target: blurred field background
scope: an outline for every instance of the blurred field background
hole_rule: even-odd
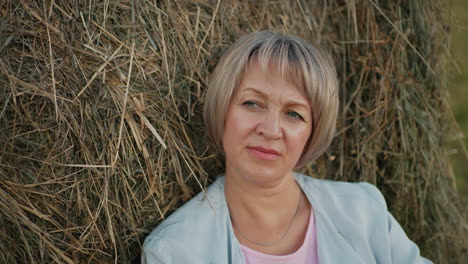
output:
[[[454,22],[451,35],[451,50],[454,63],[452,66],[453,70],[449,83],[449,102],[453,108],[455,117],[459,124],[464,136],[464,144],[465,150],[468,149],[468,62],[468,0],[451,0],[451,7],[454,17]],[[451,156],[457,181],[457,190],[468,202],[468,164],[464,155],[468,155],[460,148],[456,148],[459,150]]]

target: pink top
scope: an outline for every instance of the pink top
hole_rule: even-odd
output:
[[[291,254],[287,255],[279,255],[281,256],[264,254],[251,249],[241,244],[242,253],[243,253],[246,264],[276,264],[297,263],[318,264],[317,243],[316,226],[313,211],[312,209],[311,212],[309,223],[303,244],[297,251]]]

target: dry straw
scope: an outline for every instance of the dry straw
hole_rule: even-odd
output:
[[[446,82],[448,20],[447,3],[436,0],[382,1],[163,1],[136,0],[16,1],[0,2],[0,173],[0,263],[119,263],[138,262],[141,244],[148,232],[180,205],[211,182],[222,169],[222,157],[213,155],[200,118],[208,76],[223,50],[242,34],[253,30],[270,29],[297,35],[331,50],[336,61],[340,80],[341,109],[337,135],[328,153],[303,171],[316,177],[374,183],[383,191],[391,211],[421,248],[423,254],[437,263],[467,263],[468,240],[466,207],[457,195],[446,151],[448,139],[458,131],[447,102]]]

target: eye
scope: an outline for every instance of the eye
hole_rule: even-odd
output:
[[[243,105],[254,108],[255,107],[260,107],[260,106],[257,102],[253,101],[246,101],[241,104]]]
[[[294,111],[288,111],[290,112],[285,113],[289,116],[295,119],[302,120],[304,120],[304,118],[298,113]]]

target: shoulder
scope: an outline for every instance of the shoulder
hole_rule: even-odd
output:
[[[299,174],[296,178],[308,197],[316,213],[320,214],[330,221],[341,234],[345,236],[355,244],[355,239],[368,240],[372,238],[362,236],[375,234],[367,231],[372,230],[386,230],[388,223],[388,212],[384,197],[381,193],[374,185],[364,182],[353,183],[349,182],[334,181],[317,179]]]
[[[220,178],[210,185],[205,192],[201,192],[195,196],[182,206],[171,214],[168,218],[161,222],[157,228],[151,232],[150,236],[160,236],[173,231],[192,227],[201,223],[206,223],[210,221],[213,221],[215,216],[222,214],[225,206],[224,191],[224,178]]]
[[[224,178],[220,178],[208,187],[206,192],[201,192],[178,209],[162,222],[146,238],[143,247],[143,259],[148,263],[159,263],[164,261],[173,262],[170,260],[185,261],[190,254],[184,254],[187,250],[191,251],[208,243],[196,243],[197,239],[204,238],[204,241],[214,241],[209,236],[213,235],[213,230],[216,230],[215,226],[223,226],[222,223],[227,215],[226,210],[227,210],[224,195]],[[198,252],[203,252],[204,248],[198,248]],[[178,252],[178,255],[174,255],[173,252]],[[150,258],[155,261],[149,261]]]
[[[389,237],[388,228],[388,212],[384,197],[381,193],[374,185],[364,182],[358,182],[356,183],[316,179],[302,175],[298,181],[302,182],[303,188],[308,195],[315,213],[317,219],[323,223],[328,223],[347,243],[362,258],[368,260],[373,260],[379,263],[386,263],[386,261],[376,261],[379,260],[388,260]]]
[[[348,182],[319,179],[296,173],[295,176],[297,181],[301,186],[304,191],[312,196],[319,198],[320,202],[331,203],[344,203],[344,204],[360,202],[380,207],[386,211],[387,209],[385,198],[375,185],[365,182]]]
[[[419,249],[415,243],[411,241],[397,221],[388,211],[384,197],[381,193],[374,185],[364,182],[353,183],[316,179],[302,175],[295,176],[311,198],[313,207],[324,222],[330,222],[338,232],[360,257],[374,263],[431,263],[430,261],[420,256]]]

